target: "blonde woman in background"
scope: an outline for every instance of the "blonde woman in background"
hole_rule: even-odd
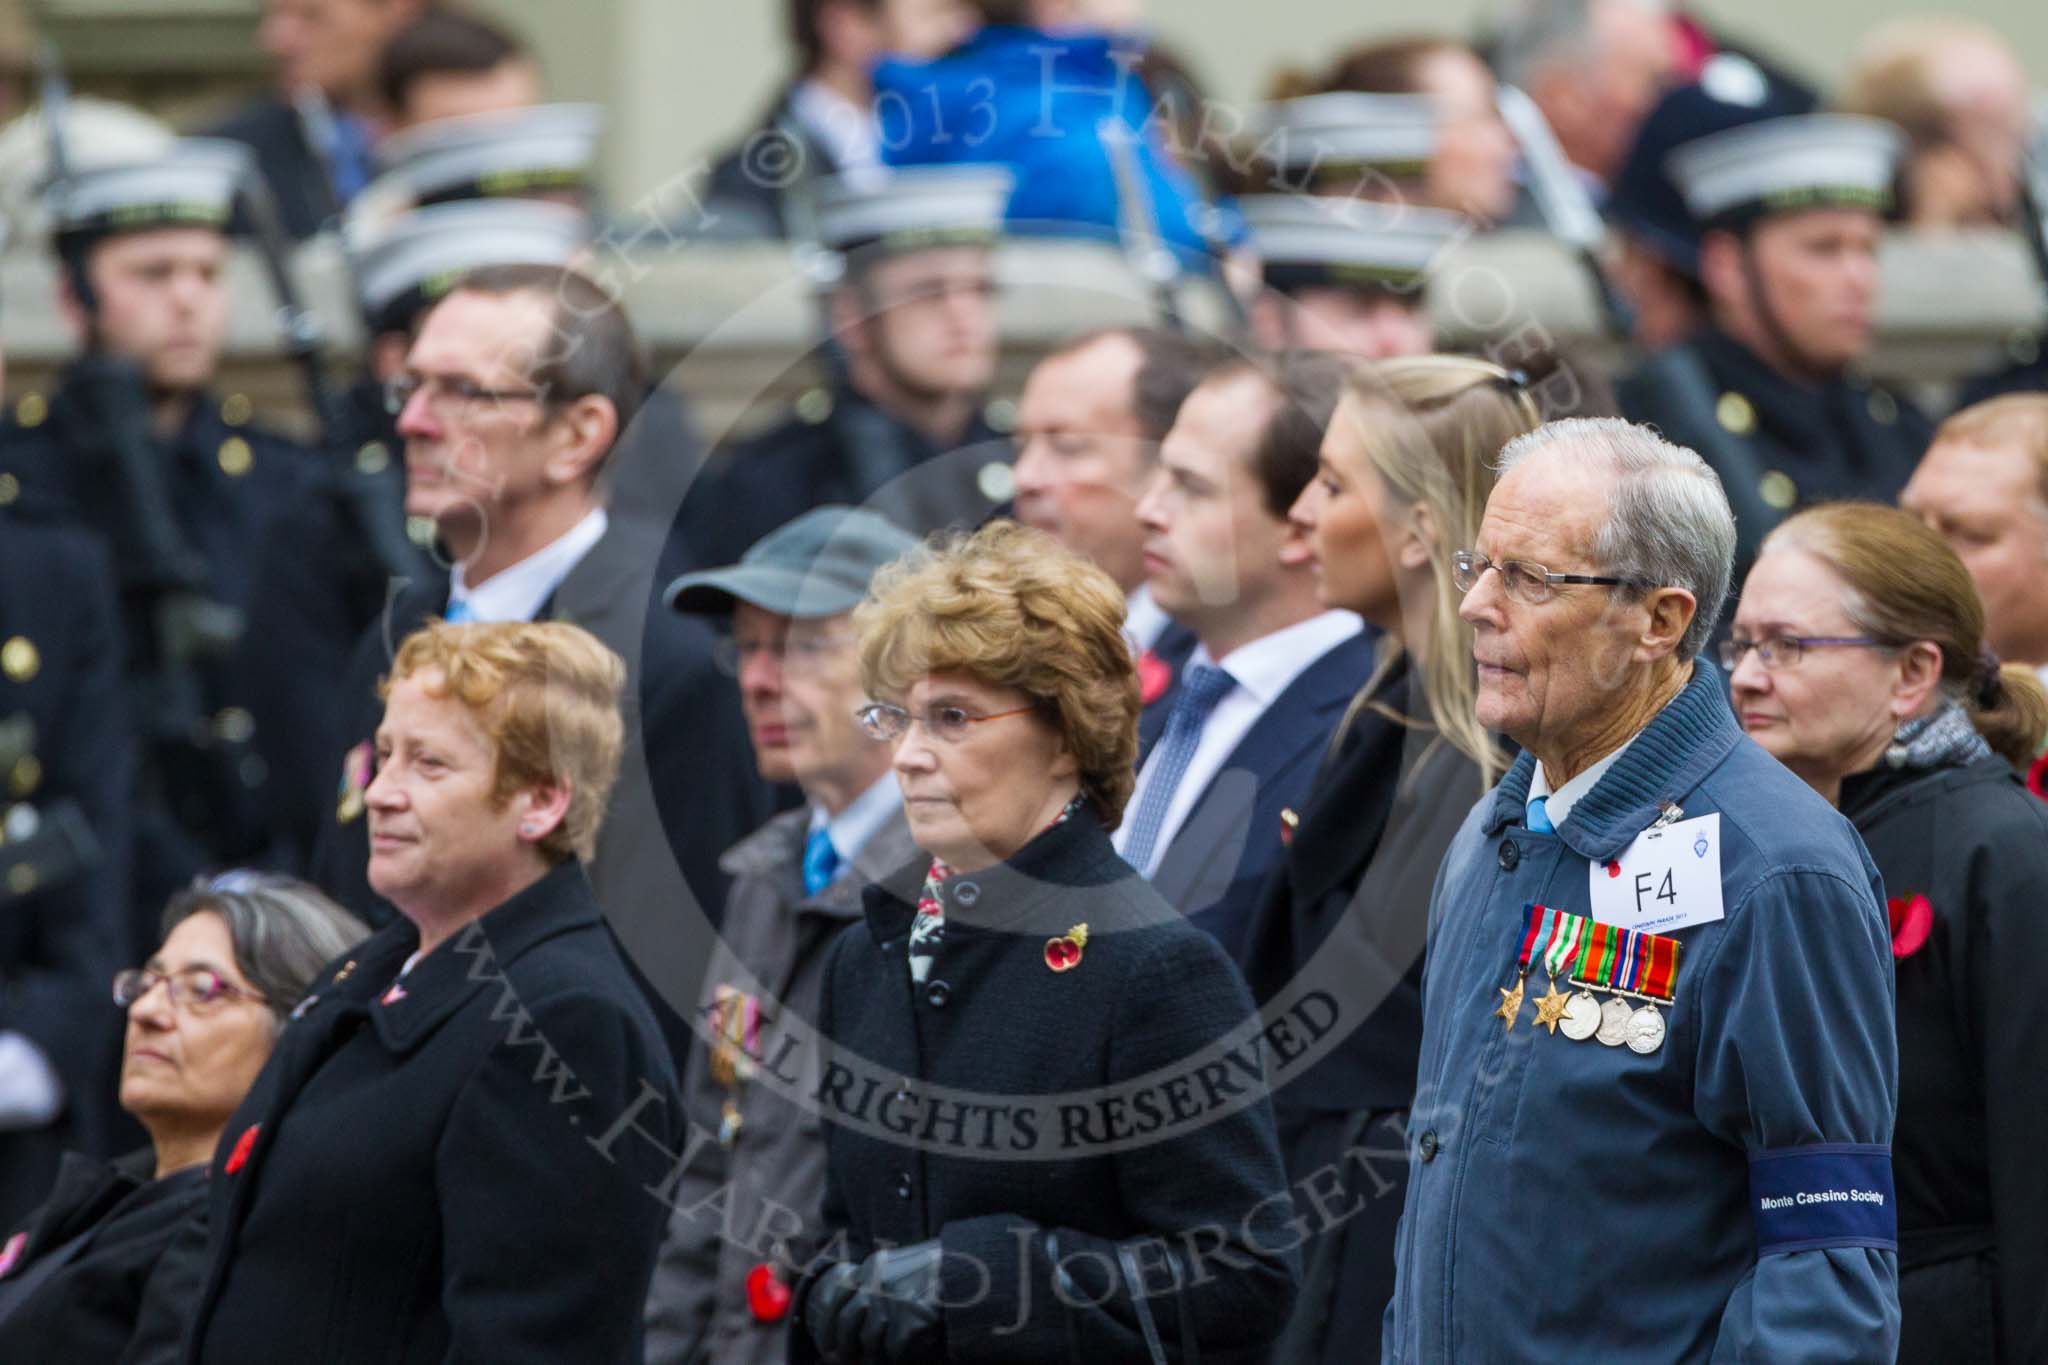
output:
[[[1253,928],[1246,975],[1261,1004],[1286,998],[1326,946],[1370,943],[1381,974],[1346,972],[1347,1010],[1361,1025],[1275,1095],[1289,1177],[1298,1189],[1326,1188],[1332,1171],[1349,1187],[1323,1201],[1359,1213],[1332,1228],[1305,1203],[1302,1211],[1321,1232],[1309,1244],[1302,1298],[1274,1357],[1276,1365],[1377,1360],[1381,1317],[1393,1290],[1395,1231],[1406,1185],[1405,1136],[1420,1043],[1420,969],[1431,881],[1461,819],[1505,768],[1505,757],[1476,718],[1471,629],[1461,621],[1448,558],[1455,548],[1474,543],[1501,446],[1541,424],[1527,376],[1464,357],[1428,356],[1385,361],[1359,370],[1331,422],[1317,476],[1291,511],[1314,545],[1324,605],[1358,612],[1383,632],[1378,666],[1341,723]],[[1360,1147],[1385,1159],[1360,1163],[1345,1156]]]

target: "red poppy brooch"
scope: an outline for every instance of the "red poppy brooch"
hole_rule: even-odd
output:
[[[1173,678],[1173,669],[1151,649],[1142,652],[1137,661],[1137,669],[1140,686],[1141,705],[1149,706],[1163,697],[1170,688]]]
[[[1933,920],[1933,908],[1926,895],[1916,894],[1909,897],[1892,897],[1887,903],[1892,940],[1892,951],[1895,958],[1904,959],[1919,951],[1930,937]]]
[[[1056,973],[1066,972],[1080,963],[1088,936],[1088,928],[1085,922],[1072,927],[1066,935],[1048,940],[1045,947],[1045,961],[1049,969]]]
[[[249,1127],[240,1134],[223,1167],[224,1173],[231,1175],[237,1173],[247,1163],[256,1141],[260,1127],[260,1123]]]

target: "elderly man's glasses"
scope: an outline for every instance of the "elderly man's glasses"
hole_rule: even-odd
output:
[[[401,372],[387,380],[384,387],[385,406],[392,416],[400,415],[417,393],[426,392],[428,408],[437,413],[468,409],[481,402],[504,403],[525,401],[546,404],[545,392],[537,389],[491,389],[462,377],[435,377]]]
[[[1489,569],[1500,572],[1504,591],[1510,600],[1526,605],[1539,605],[1553,599],[1557,587],[1571,585],[1626,587],[1632,580],[1618,577],[1580,574],[1552,573],[1543,566],[1528,561],[1511,559],[1495,563],[1473,551],[1457,551],[1452,556],[1452,580],[1461,593],[1473,590]]]
[[[1730,638],[1721,642],[1718,651],[1722,668],[1731,673],[1737,669],[1746,655],[1753,649],[1766,671],[1792,667],[1800,663],[1807,650],[1816,648],[1855,647],[1889,648],[1886,642],[1870,637],[1806,637],[1779,635],[1762,638]]]
[[[914,722],[922,724],[927,734],[947,743],[959,742],[972,733],[975,726],[1003,718],[1026,714],[1037,708],[1029,706],[978,716],[956,705],[929,707],[922,716],[915,717],[903,707],[887,703],[871,703],[855,711],[856,718],[865,733],[880,741],[895,742],[904,736]]]
[[[166,986],[173,1006],[191,1011],[204,1010],[234,999],[265,1000],[259,993],[233,984],[211,968],[193,967],[173,974],[146,968],[122,970],[115,977],[111,991],[116,1006],[127,1009],[146,995],[160,983]]]
[[[773,658],[786,669],[802,673],[818,672],[844,653],[851,643],[851,637],[842,634],[792,636],[776,641],[721,637],[714,643],[714,660],[727,673],[736,677],[749,661],[765,655]]]

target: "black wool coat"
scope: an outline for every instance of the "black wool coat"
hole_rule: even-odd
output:
[[[154,1154],[146,1149],[109,1164],[68,1153],[47,1200],[17,1232],[22,1240],[0,1282],[0,1361],[100,1365],[165,1365],[178,1359],[186,1294],[195,1278],[203,1246],[207,1169],[195,1166],[153,1179]]]
[[[640,1315],[667,1209],[655,1194],[679,1149],[677,1082],[663,1038],[602,924],[581,865],[568,862],[441,944],[404,977],[400,999],[386,995],[418,938],[406,921],[381,930],[323,973],[226,1130],[213,1164],[208,1269],[187,1340],[194,1365],[472,1362],[619,1365],[640,1360]]]
[[[2003,759],[1988,757],[1966,765],[1901,773],[1882,768],[1844,781],[1840,806],[1860,832],[1883,878],[1886,897],[1912,923],[1914,898],[1924,897],[1932,917],[1924,943],[1896,959],[1900,1097],[1892,1150],[1899,1219],[1902,1364],[2048,1361],[2048,1184],[2041,1172],[2040,1137],[2048,1128],[2048,1001],[2041,988],[2048,961],[2048,806],[2031,795]],[[1894,954],[1911,948],[1912,936],[1895,935]]]
[[[1419,680],[1405,655],[1378,681],[1373,705],[1360,710],[1320,773],[1252,926],[1245,972],[1261,1004],[1284,1003],[1292,991],[1332,989],[1344,999],[1343,1017],[1353,1024],[1329,1053],[1290,1076],[1275,1095],[1286,1167],[1302,1215],[1317,1232],[1307,1245],[1303,1296],[1274,1356],[1275,1365],[1369,1365],[1379,1359],[1381,1320],[1394,1289],[1396,1232],[1407,1188],[1407,1112],[1412,1103],[1421,1043],[1421,980],[1430,891],[1438,868],[1463,818],[1483,791],[1476,766],[1428,724],[1397,721],[1429,713]]]
[[[946,882],[947,934],[924,986],[912,986],[905,946],[925,862],[866,890],[866,915],[834,941],[821,1008],[828,1160],[825,1219],[851,1254],[938,1237],[942,1242],[947,1360],[1038,1365],[1149,1359],[1116,1246],[1135,1245],[1147,1303],[1171,1360],[1194,1360],[1182,1332],[1191,1332],[1203,1362],[1262,1361],[1295,1296],[1295,1255],[1273,1117],[1256,1070],[1218,1061],[1204,1079],[1198,1052],[1250,1018],[1252,1004],[1237,970],[1213,939],[1172,910],[1118,855],[1086,806],[1002,864]],[[1088,925],[1080,962],[1063,972],[1048,966],[1048,940]],[[897,1077],[898,1091],[875,1100],[860,1077]],[[1181,1260],[1183,1289],[1173,1294],[1161,1243]],[[791,1360],[815,1359],[815,1347],[799,1328]],[[891,1136],[910,1129],[938,1144],[921,1150]],[[1028,1106],[1036,1098],[1057,1108],[1041,1120]],[[1251,1097],[1234,1110],[1217,1095]],[[1153,1140],[1119,1146],[1132,1133]]]

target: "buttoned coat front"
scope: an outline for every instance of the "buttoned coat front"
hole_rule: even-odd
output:
[[[1397,1362],[1646,1361],[1890,1362],[1899,1333],[1897,1251],[1825,1236],[1819,1245],[1758,1253],[1758,1201],[1751,1197],[1751,1161],[1770,1151],[1813,1162],[1818,1144],[1854,1144],[1861,1160],[1887,1162],[1898,1092],[1892,963],[1881,883],[1855,831],[1840,814],[1738,730],[1716,679],[1700,669],[1550,834],[1523,823],[1534,758],[1525,753],[1471,814],[1449,850],[1432,896],[1409,1191],[1397,1241],[1397,1289],[1385,1323],[1383,1358]],[[1718,812],[1722,918],[1678,930],[1678,972],[1662,1045],[1647,1053],[1539,1029],[1525,1004],[1511,1029],[1494,1013],[1511,985],[1531,902],[1583,915],[1591,911],[1590,879],[1670,809],[1689,819]],[[1527,978],[1531,998],[1546,989],[1541,968]]]
[[[1210,1362],[1262,1361],[1293,1302],[1298,1241],[1256,1050],[1206,1062],[1199,1054],[1253,1014],[1245,984],[1213,939],[1186,922],[1116,855],[1096,816],[1085,806],[1001,865],[945,882],[946,937],[923,985],[913,985],[905,952],[922,867],[867,890],[866,916],[834,942],[822,1008],[828,1160],[826,1219],[853,1256],[886,1244],[942,1240],[947,1362],[1086,1363],[1149,1359],[1117,1244],[1136,1244],[1148,1305],[1169,1359]],[[1048,964],[1047,943],[1085,922],[1088,932],[1077,962],[1062,972]],[[1160,1252],[1162,1244],[1179,1258],[1180,1292]],[[793,1361],[817,1358],[800,1332]],[[866,1082],[881,1075],[895,1088],[875,1094]],[[1041,1100],[1055,1107],[1044,1122],[1031,1112]]]
[[[667,1207],[656,1194],[680,1146],[676,1084],[662,1037],[603,924],[579,863],[567,862],[439,946],[404,976],[399,997],[387,995],[418,938],[407,920],[387,926],[324,972],[225,1131],[211,1171],[209,1267],[186,1340],[194,1365],[355,1364],[638,1365],[641,1311]]]

